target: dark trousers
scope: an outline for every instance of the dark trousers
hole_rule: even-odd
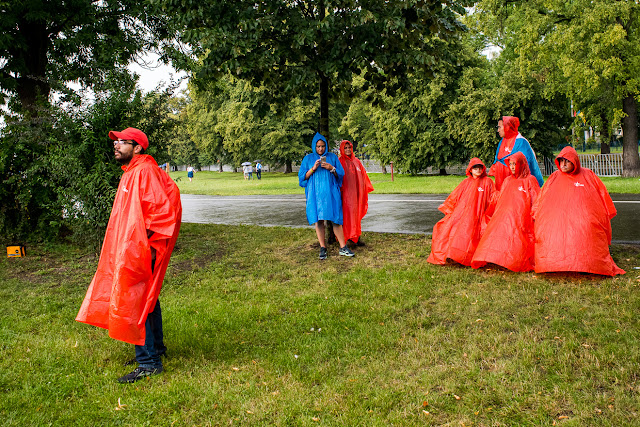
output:
[[[163,341],[162,315],[161,312],[160,301],[158,300],[152,312],[147,317],[145,324],[146,333],[145,336],[145,343],[143,346],[135,345],[136,360],[140,367],[147,369],[155,369],[163,367],[160,357],[167,351]]]

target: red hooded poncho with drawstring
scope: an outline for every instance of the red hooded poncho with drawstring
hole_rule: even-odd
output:
[[[345,240],[350,240],[355,243],[357,243],[361,234],[361,224],[362,218],[366,215],[368,208],[368,193],[374,191],[372,184],[361,161],[357,158],[353,152],[353,145],[350,141],[342,140],[340,146],[340,155],[339,160],[344,170],[345,174],[342,183],[341,192],[343,215],[343,228]],[[352,152],[349,157],[344,153],[344,148],[347,143],[352,146]]]
[[[540,189],[537,179],[530,173],[527,161],[524,155],[519,152],[510,156],[509,161],[515,161],[515,172],[504,180],[501,191],[494,194],[492,205],[495,205],[491,219],[479,243],[471,263],[472,268],[478,268],[490,263],[499,265],[513,271],[532,271],[534,266],[534,229],[531,209],[539,193]]]
[[[446,216],[435,225],[433,230],[431,252],[427,260],[429,263],[441,265],[445,264],[447,259],[451,259],[461,264],[469,266],[478,243],[488,221],[486,214],[494,189],[493,181],[486,174],[486,167],[479,158],[472,158],[466,170],[467,178],[462,181],[438,209]],[[474,165],[481,165],[483,169],[482,176],[474,178],[471,171]]]
[[[179,233],[182,209],[179,190],[167,173],[159,168],[155,160],[150,155],[135,155],[128,165],[122,166],[124,171],[119,184],[106,232],[96,273],[89,287],[76,319],[81,322],[107,329],[111,338],[138,345],[145,345],[145,323],[147,316],[155,307],[170,258]],[[151,248],[155,248],[156,256],[155,267],[152,274]]]
[[[626,273],[614,263],[609,251],[611,240],[611,220],[617,212],[605,186],[592,170],[581,167],[577,152],[571,147],[565,147],[555,159],[556,166],[560,169],[559,159],[564,158],[572,162],[575,169],[567,174],[559,170],[554,172],[545,184],[533,208],[533,215],[535,223],[535,272],[561,272],[565,271],[582,272],[612,276]]]

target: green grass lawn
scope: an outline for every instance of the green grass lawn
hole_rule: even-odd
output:
[[[505,426],[528,425],[613,426],[640,425],[639,283],[640,248],[614,245],[613,258],[628,274],[614,278],[576,274],[544,275],[511,273],[493,269],[475,270],[453,266],[437,267],[426,263],[431,239],[418,235],[365,234],[366,247],[357,249],[355,259],[339,258],[334,246],[327,261],[318,261],[315,233],[310,229],[184,224],[161,294],[168,354],[163,374],[128,386],[114,380],[130,370],[121,365],[133,356],[133,346],[108,338],[106,331],[73,321],[98,262],[94,254],[69,246],[29,247],[26,258],[0,260],[0,423],[9,426],[42,425],[333,425],[383,426],[394,425]]]
[[[271,173],[263,173],[261,180],[244,180],[242,173],[202,171],[196,173],[193,181],[189,182],[185,172],[171,172],[170,176],[176,180],[182,194],[217,195],[221,196],[240,195],[268,195],[291,194],[304,194],[304,189],[299,187],[297,174]],[[448,194],[466,177],[460,176],[438,176],[395,174],[392,182],[390,174],[373,173],[369,175],[375,189],[375,194]],[[604,177],[601,178],[611,193],[640,193],[640,182],[639,178]]]

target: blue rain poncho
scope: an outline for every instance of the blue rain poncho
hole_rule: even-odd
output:
[[[344,170],[339,160],[338,156],[330,152],[326,138],[317,132],[311,143],[312,152],[304,157],[298,174],[299,178],[299,185],[305,188],[306,204],[306,213],[309,224],[313,224],[321,220],[328,220],[340,225],[343,223],[343,214],[340,189],[344,175]],[[328,170],[320,167],[307,179],[304,178],[306,174],[314,165],[321,155],[316,153],[316,144],[319,139],[325,141],[325,151],[322,155],[326,156],[326,162],[330,164],[336,168],[337,177]]]

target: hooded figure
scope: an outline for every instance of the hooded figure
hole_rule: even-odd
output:
[[[531,210],[540,190],[537,180],[530,173],[526,158],[520,151],[510,156],[508,160],[513,166],[511,175],[506,178],[499,193],[495,193],[489,211],[493,213],[485,231],[481,238],[471,263],[472,268],[478,268],[490,263],[499,265],[513,271],[533,271],[534,255],[534,231]]]
[[[315,223],[319,220],[327,220],[337,224],[343,224],[343,215],[340,191],[344,175],[344,170],[337,156],[329,151],[328,144],[325,137],[316,132],[311,144],[312,152],[304,157],[299,172],[299,185],[305,189],[307,219],[310,225]],[[322,156],[326,156],[326,162],[335,168],[335,174],[324,168],[319,168],[309,177],[305,178],[306,172],[312,168],[317,160]],[[325,142],[325,151],[321,154],[316,153],[316,143],[321,140]]]
[[[325,228],[318,222],[324,220],[332,222],[333,232],[340,244],[339,255],[350,257],[354,256],[353,252],[347,247],[342,225],[343,221],[343,214],[340,190],[344,176],[344,170],[337,156],[329,151],[326,138],[317,132],[312,141],[312,152],[303,158],[299,172],[299,185],[305,188],[307,221],[314,225],[320,248],[319,260],[327,259],[327,252],[325,240]]]
[[[494,189],[493,181],[486,175],[486,167],[479,158],[472,158],[466,170],[467,178],[462,181],[438,209],[446,216],[435,225],[433,230],[431,252],[427,261],[433,264],[445,264],[447,259],[451,259],[461,264],[469,266],[478,243],[488,221],[486,211],[489,206]]]
[[[504,134],[496,150],[494,162],[487,174],[495,177],[496,190],[501,190],[503,181],[511,174],[509,168],[507,158],[517,152],[523,153],[529,166],[529,171],[537,180],[540,187],[542,187],[544,181],[534,152],[529,143],[518,131],[520,123],[518,117],[507,116],[503,116],[501,120]],[[499,133],[501,131],[499,126]]]
[[[554,172],[544,186],[533,209],[533,215],[535,223],[535,272],[561,272],[565,271],[582,272],[612,276],[626,273],[614,263],[609,251],[611,240],[611,219],[618,213],[604,184],[591,170],[581,167],[579,158],[574,148],[566,146],[554,160],[559,170]]]
[[[350,141],[342,140],[340,147],[340,155],[339,159],[345,173],[341,189],[341,194],[343,210],[343,228],[345,239],[350,240],[357,244],[361,233],[361,224],[362,218],[366,215],[368,208],[368,193],[374,190],[366,171],[361,162],[353,152],[353,145]],[[345,145],[348,145],[347,150],[350,154],[348,156],[345,152]]]

